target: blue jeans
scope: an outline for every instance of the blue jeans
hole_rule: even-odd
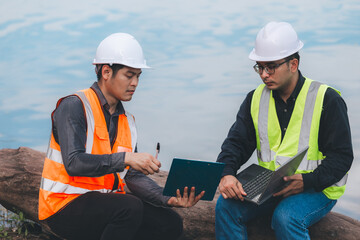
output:
[[[215,226],[217,240],[222,240],[247,239],[247,233],[246,226],[247,222],[257,217],[272,213],[272,219],[271,226],[275,233],[277,239],[310,239],[309,233],[307,228],[318,221],[328,213],[338,201],[329,199],[321,192],[317,192],[310,190],[299,194],[290,196],[284,199],[276,198],[271,198],[259,206],[249,202],[230,199],[225,199],[220,195],[216,205]]]

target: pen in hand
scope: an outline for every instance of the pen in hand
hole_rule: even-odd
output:
[[[158,142],[157,144],[155,157],[157,160],[158,156],[158,155],[160,151],[160,143]]]

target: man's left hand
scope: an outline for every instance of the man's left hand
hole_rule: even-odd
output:
[[[284,181],[289,183],[290,184],[280,191],[272,195],[275,197],[280,196],[287,197],[291,195],[297,194],[301,192],[303,192],[304,188],[303,177],[302,179],[302,174],[295,174],[295,175],[283,177]]]
[[[177,189],[176,194],[178,196],[174,197],[171,197],[168,201],[168,205],[175,207],[179,207],[186,208],[194,206],[204,195],[206,191],[202,191],[198,196],[195,196],[195,187],[192,187],[190,193],[190,195],[188,195],[188,187],[185,187],[184,190],[183,196],[181,196],[180,191],[181,190]]]

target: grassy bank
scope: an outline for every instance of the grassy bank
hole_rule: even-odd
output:
[[[16,239],[14,240],[21,239],[50,239],[48,238],[44,238],[42,235],[41,227],[32,221],[26,219],[22,213],[17,214],[6,209],[0,205],[0,239]]]

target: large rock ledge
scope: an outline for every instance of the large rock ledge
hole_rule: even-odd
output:
[[[26,147],[21,147],[17,149],[4,149],[0,150],[0,204],[12,211],[16,209],[23,212],[27,218],[39,223],[46,231],[50,231],[47,226],[37,220],[38,204],[38,191],[44,159],[45,153],[40,152]],[[214,219],[215,211],[214,210],[218,193],[212,202],[205,201],[201,201],[195,206],[189,209],[176,209],[184,219],[184,227],[185,231],[183,239],[189,239],[206,240],[215,239]],[[341,240],[359,239],[360,233],[360,222],[351,218],[335,212],[331,212],[319,222],[310,228],[310,234],[312,239],[343,239]],[[268,240],[275,239],[274,233],[270,228],[270,221],[267,217],[249,223],[248,230],[249,239],[264,240]],[[161,185],[164,185],[168,173],[163,171],[151,177]]]

